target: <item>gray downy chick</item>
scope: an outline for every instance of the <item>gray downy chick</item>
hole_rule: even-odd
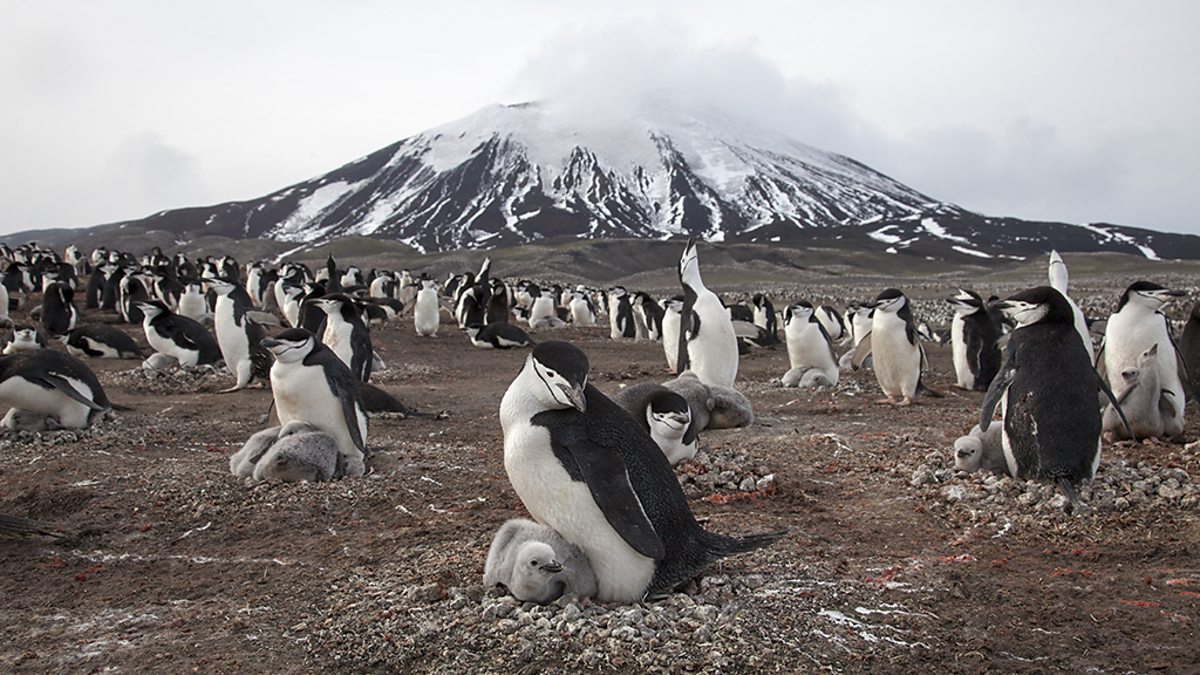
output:
[[[1002,423],[993,423],[985,433],[981,431],[979,425],[975,425],[968,434],[957,439],[954,444],[954,453],[955,469],[972,473],[982,470],[990,471],[999,475],[1009,475],[1007,463],[1002,449]]]
[[[484,586],[504,585],[517,600],[547,604],[564,595],[575,595],[582,599],[594,596],[598,588],[596,579],[590,564],[584,554],[550,528],[526,519],[512,519],[503,524],[492,541],[485,565]]]
[[[244,444],[230,459],[230,470],[233,475],[244,478],[249,478],[253,476],[255,466],[277,440],[282,427],[274,426],[257,432],[250,437]]]
[[[317,482],[327,481],[339,476],[339,455],[334,439],[329,435],[304,422],[292,421],[282,427],[277,440],[255,465],[253,476],[255,481],[273,480],[284,482],[298,482],[302,481]]]
[[[1161,386],[1158,370],[1158,343],[1139,355],[1137,367],[1124,369],[1121,373],[1122,387],[1116,394],[1118,403],[1138,438],[1157,438],[1164,436],[1166,420],[1174,419],[1177,405],[1171,392]],[[1115,408],[1110,405],[1105,410],[1103,417],[1103,431],[1111,434],[1114,440],[1129,440],[1129,434]]]

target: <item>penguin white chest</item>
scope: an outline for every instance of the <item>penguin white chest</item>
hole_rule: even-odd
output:
[[[588,558],[598,582],[597,600],[627,602],[642,599],[654,576],[655,561],[638,553],[624,541],[608,522],[585,483],[572,480],[566,470],[553,454],[549,429],[531,423],[510,390],[502,403],[500,416],[504,432],[504,465],[511,484],[533,518],[558,532],[563,538],[579,547]]]
[[[31,382],[20,376],[12,376],[0,383],[0,404],[24,410],[28,410],[55,417],[61,426],[69,428],[83,428],[87,426],[90,410],[87,406],[80,403],[61,393],[56,389],[47,389]],[[94,400],[91,390],[86,384],[74,378],[61,376],[76,390],[86,398]]]
[[[176,358],[183,367],[193,367],[198,363],[199,351],[182,348],[176,343],[168,338],[163,336],[153,327],[147,323],[144,327],[144,332],[150,346],[156,351]]]
[[[333,396],[325,377],[323,368],[276,361],[269,373],[277,412],[281,426],[297,420],[306,422],[331,435],[335,439],[339,451],[343,456],[362,458],[362,454],[352,440],[346,424],[341,401]],[[367,439],[365,418],[360,415],[359,430],[364,443]]]
[[[737,341],[728,312],[714,293],[706,290],[699,294],[693,308],[700,319],[700,331],[688,341],[688,355],[691,369],[705,384],[729,387],[734,387],[739,361]]]
[[[248,339],[244,330],[237,325],[234,318],[234,310],[232,301],[222,295],[217,301],[214,322],[217,340],[227,367],[232,371],[236,372],[238,363],[249,357],[249,348]]]
[[[351,367],[353,352],[351,341],[351,333],[353,328],[351,324],[339,318],[330,317],[326,324],[323,339],[324,344],[338,356],[347,367]]]
[[[919,346],[908,342],[905,321],[892,313],[876,313],[871,334],[871,348],[877,380],[886,395],[891,396],[913,397],[920,377],[921,361]]]
[[[951,336],[952,358],[955,369],[958,387],[969,390],[974,387],[975,377],[970,369],[967,357],[967,349],[965,341],[964,322],[963,317],[956,312],[951,322]]]
[[[414,310],[414,326],[417,333],[423,336],[431,336],[436,334],[440,321],[438,300],[434,289],[423,289],[417,293]]]
[[[810,322],[791,321],[785,332],[790,365],[793,368],[807,367],[836,372],[837,366],[833,359],[829,346],[817,325]]]

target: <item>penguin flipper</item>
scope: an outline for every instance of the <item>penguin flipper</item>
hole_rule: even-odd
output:
[[[84,396],[77,390],[65,379],[52,373],[48,373],[40,378],[42,382],[51,386],[70,398],[94,411],[102,411],[107,408]]]
[[[627,544],[642,555],[659,561],[665,554],[664,545],[647,517],[631,484],[626,466],[618,453],[587,438],[575,437],[562,444],[577,464],[593,498],[608,522]]]
[[[1137,442],[1137,436],[1134,431],[1119,403],[1117,398],[1110,389],[1103,376],[1094,368],[1093,372],[1096,376],[1097,383],[1104,394],[1112,404],[1113,408],[1115,409],[1131,439]]]
[[[872,334],[868,332],[863,337],[854,351],[851,361],[851,365],[854,370],[858,370],[862,368],[864,362],[871,355],[871,338]]]
[[[1158,407],[1160,414],[1165,418],[1174,418],[1176,414],[1176,408],[1174,404],[1171,400],[1174,396],[1173,392],[1167,389],[1162,389],[1158,403]]]
[[[1008,356],[990,385],[981,407],[979,425],[981,431],[986,432],[991,424],[995,409],[1004,394],[1015,378],[1017,371],[1017,354],[1016,345],[1010,342]]]

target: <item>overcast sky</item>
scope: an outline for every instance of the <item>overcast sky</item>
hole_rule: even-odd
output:
[[[610,93],[615,98],[664,93],[723,105],[815,146],[850,155],[929,195],[989,214],[1081,222],[1103,221],[1200,234],[1200,2],[891,0],[875,2],[592,1],[548,0],[401,2],[208,1],[203,2],[0,0],[0,233],[46,227],[78,227],[141,217],[160,210],[251,198],[319,174],[389,144],[492,103]]]

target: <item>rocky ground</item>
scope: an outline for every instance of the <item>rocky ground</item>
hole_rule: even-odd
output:
[[[156,375],[134,370],[135,361],[93,362],[112,400],[133,407],[81,432],[10,433],[0,438],[0,513],[36,518],[61,528],[69,537],[1,540],[0,668],[16,672],[447,671],[693,671],[976,672],[985,671],[1194,672],[1200,656],[1196,622],[1200,617],[1200,451],[1195,420],[1181,442],[1107,443],[1098,479],[1080,490],[1081,508],[1064,515],[1059,495],[1041,484],[953,472],[950,444],[973,425],[982,394],[955,391],[948,348],[930,347],[929,385],[947,394],[904,410],[882,406],[871,372],[847,373],[836,391],[783,390],[776,381],[788,369],[785,349],[759,350],[743,359],[738,382],[759,417],[751,428],[702,434],[703,453],[679,469],[684,490],[706,527],[726,534],[788,529],[789,535],[769,548],[723,561],[680,592],[633,605],[602,605],[566,597],[548,608],[522,604],[480,584],[489,538],[505,519],[526,515],[504,476],[498,401],[527,353],[475,350],[448,324],[437,339],[420,339],[403,323],[375,331],[376,346],[389,366],[377,382],[411,406],[448,416],[373,419],[367,443],[377,451],[368,477],[323,484],[247,486],[229,474],[228,457],[259,425],[271,395],[262,389],[217,395],[231,380],[227,373]],[[611,342],[600,328],[544,332],[534,337],[571,339],[589,353],[595,385],[609,393],[626,384],[666,379],[659,345]],[[812,294],[857,299],[869,288],[823,285]],[[953,285],[930,283],[928,298],[948,294]]]

